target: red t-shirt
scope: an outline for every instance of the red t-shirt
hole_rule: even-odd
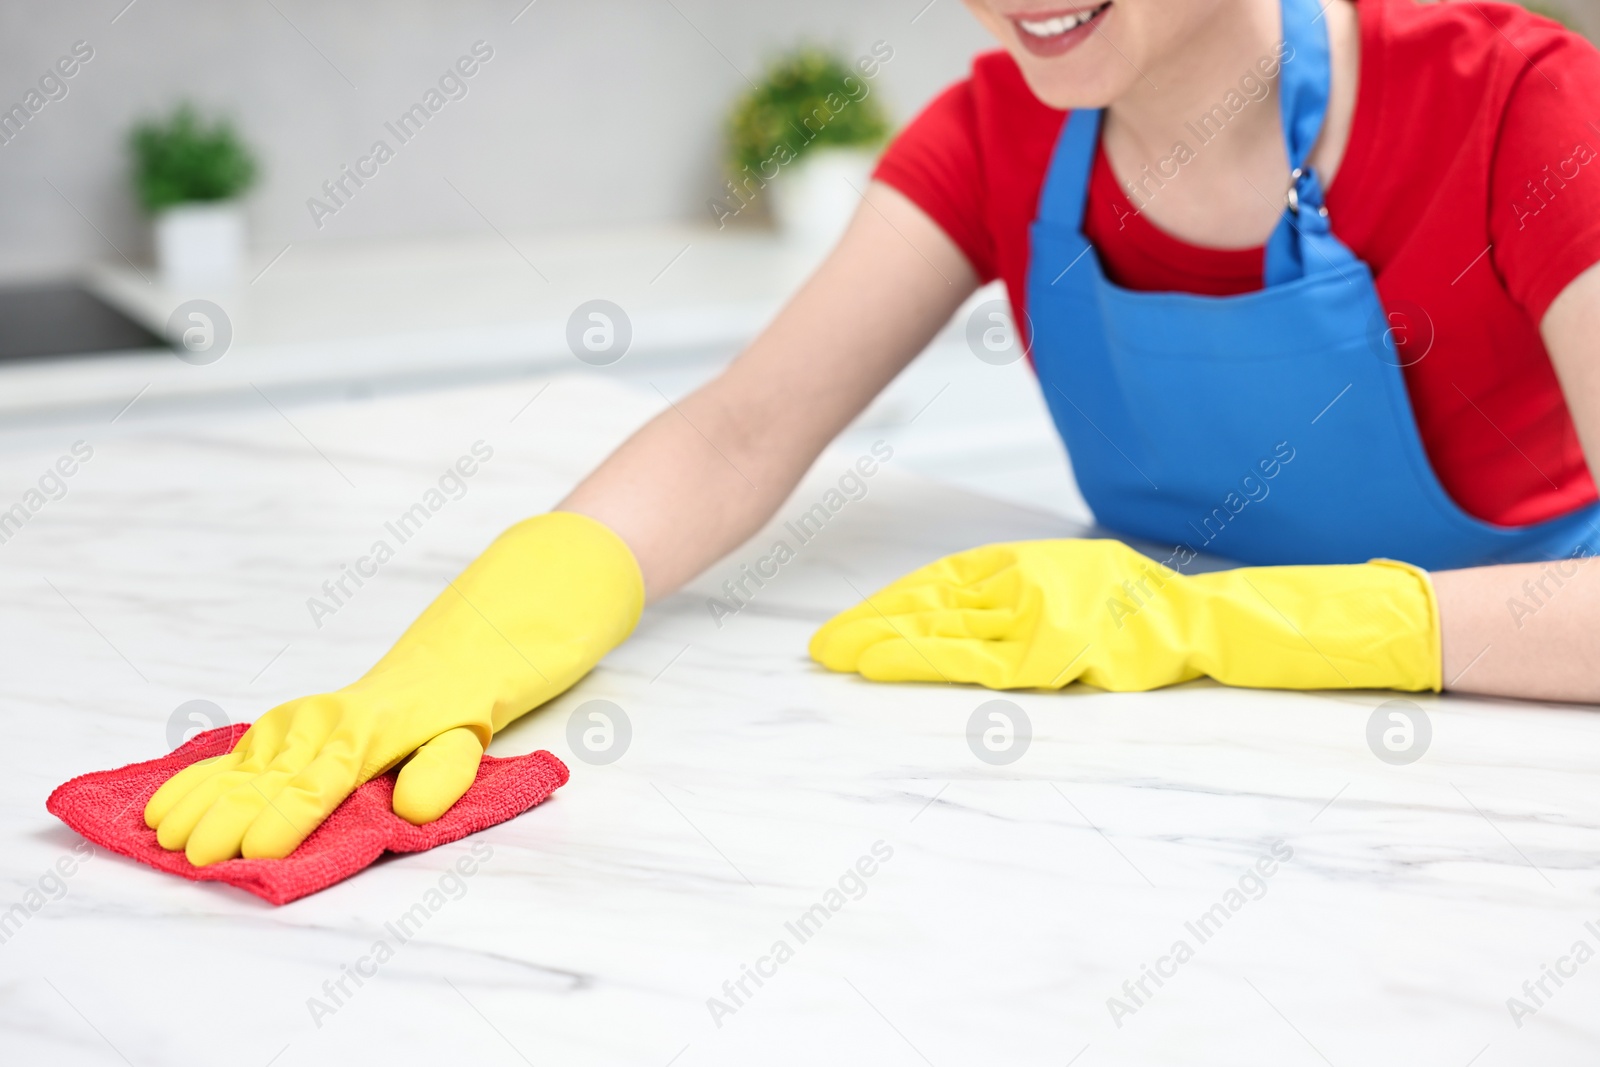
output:
[[[1360,76],[1350,141],[1326,196],[1333,232],[1371,266],[1399,342],[1410,399],[1428,455],[1444,487],[1467,513],[1504,526],[1541,521],[1595,500],[1597,495],[1537,324],[1560,291],[1600,257],[1600,66],[1600,53],[1586,41],[1516,6],[1486,2],[1420,6],[1407,0],[1359,0]],[[891,144],[875,175],[915,201],[961,247],[980,277],[1004,280],[1023,329],[1029,226],[1065,115],[1034,98],[1011,58],[1001,51],[976,58],[969,78],[945,91]],[[1084,228],[1111,280],[1128,289],[1230,295],[1261,288],[1264,251],[1199,248],[1159,230],[1134,208],[1101,152],[1091,178]]]

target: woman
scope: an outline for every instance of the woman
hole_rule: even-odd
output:
[[[986,546],[928,565],[831,621],[811,641],[821,664],[878,679],[1145,689],[1206,675],[1239,686],[1437,689],[1572,701],[1600,700],[1600,581],[1586,564],[1600,538],[1600,508],[1585,457],[1600,452],[1600,174],[1589,174],[1600,135],[1600,55],[1579,39],[1516,8],[1497,4],[1418,6],[1399,0],[1121,0],[1065,11],[1034,0],[966,0],[1004,46],[932,105],[892,146],[840,246],[760,337],[722,375],[642,428],[551,513],[513,526],[443,592],[368,674],[346,689],[293,701],[268,712],[226,757],[181,772],[155,793],[144,814],[162,843],[197,862],[287,855],[355,786],[401,761],[394,810],[415,823],[436,819],[467,789],[492,732],[571,686],[632,630],[646,600],[666,594],[755,533],[823,448],[922,348],[982,280],[1005,279],[1082,491],[1104,527],[1179,547],[1164,565],[1107,539]],[[1195,541],[1252,567],[1207,575],[1182,575]]]

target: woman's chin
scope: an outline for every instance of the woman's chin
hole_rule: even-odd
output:
[[[1047,106],[1061,110],[1104,108],[1127,93],[1138,76],[1121,58],[1112,53],[1109,62],[1081,50],[1056,59],[1045,59],[1013,48],[1012,53],[1032,93]]]

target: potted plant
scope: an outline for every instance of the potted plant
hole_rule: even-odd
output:
[[[237,279],[245,256],[246,232],[240,198],[257,176],[255,160],[230,123],[222,119],[206,124],[189,104],[182,104],[166,119],[145,121],[138,125],[131,136],[136,193],[144,209],[152,216],[158,264],[167,287],[179,289],[212,289],[227,286]]]
[[[726,203],[734,214],[764,196],[779,230],[788,239],[810,247],[832,246],[854,212],[890,125],[877,99],[871,95],[870,77],[877,72],[877,64],[864,61],[860,71],[823,49],[807,46],[779,58],[769,66],[759,84],[739,100],[728,122],[730,178]]]

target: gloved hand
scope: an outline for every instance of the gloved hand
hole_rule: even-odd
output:
[[[573,685],[633,630],[643,608],[644,588],[638,565],[626,544],[600,522],[579,514],[556,512],[525,520],[506,531],[417,618],[385,656],[363,678],[340,690],[289,701],[262,715],[226,756],[190,766],[162,784],[145,807],[145,820],[165,849],[184,849],[190,862],[200,866],[236,857],[285,858],[357,787],[411,756],[399,774],[392,801],[396,813],[416,825],[440,818],[471,785],[484,749],[495,731]]]
[[[859,673],[872,680],[973,682],[992,689],[1058,688],[1077,680],[1111,691],[1143,691],[1204,676],[1235,686],[1296,689],[1337,688],[1441,689],[1441,653],[1437,606],[1428,574],[1408,564],[1382,560],[1356,565],[1258,567],[1185,577],[1113,540],[1053,540],[991,545],[952,555],[913,572],[827,622],[810,640],[810,655],[831,670]]]

